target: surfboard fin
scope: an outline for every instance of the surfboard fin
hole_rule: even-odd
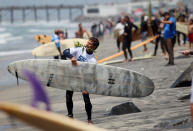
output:
[[[18,75],[17,71],[15,71],[15,75],[17,80],[17,86],[19,86],[19,82]]]
[[[33,90],[33,94],[34,94],[31,106],[37,108],[38,108],[38,102],[43,102],[45,104],[46,108],[47,111],[51,111],[51,109],[50,102],[45,90],[44,90],[43,86],[39,80],[34,73],[30,72],[26,70],[25,69],[24,74],[27,78],[30,83]]]

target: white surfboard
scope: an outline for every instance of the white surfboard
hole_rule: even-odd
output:
[[[32,55],[37,56],[58,56],[59,54],[59,52],[54,42],[50,42],[50,43],[42,45],[36,48],[32,51]],[[87,39],[73,38],[75,39],[71,39],[61,40],[60,43],[61,51],[66,50],[64,49],[75,47],[75,44],[79,43],[78,42],[83,45],[86,45],[88,41],[88,39]]]
[[[181,33],[188,34],[188,24],[187,23],[183,23],[177,22],[176,25],[176,31],[183,32]]]
[[[90,39],[88,38],[92,37],[92,33],[88,31],[83,33],[83,38],[86,39]]]
[[[90,94],[94,94],[110,96],[129,97],[142,97],[150,95],[154,89],[154,83],[147,77],[139,73],[130,70],[117,67],[110,66],[97,64],[93,64],[78,62],[78,66],[72,66],[71,61],[65,60],[41,59],[30,59],[28,60],[16,61],[8,66],[8,71],[15,76],[17,75],[20,78],[26,80],[25,76],[22,73],[24,69],[35,73],[39,78],[43,85],[68,90],[79,92],[83,90],[87,90]]]

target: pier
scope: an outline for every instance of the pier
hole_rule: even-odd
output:
[[[51,6],[45,5],[47,6],[18,6],[4,7],[0,7],[0,22],[1,24],[3,20],[4,22],[4,16],[2,14],[3,10],[4,11],[8,12],[10,23],[14,23],[16,18],[16,16],[14,14],[15,11],[20,12],[21,12],[22,17],[22,21],[25,22],[27,21],[26,17],[26,13],[29,9],[31,12],[29,13],[33,13],[33,17],[34,21],[38,22],[36,21],[40,20],[38,18],[38,12],[41,11],[45,11],[46,19],[45,19],[48,23],[51,19],[49,10],[55,10],[57,13],[57,20],[60,21],[61,21],[62,15],[61,17],[62,13],[61,15],[61,10],[65,10],[64,9],[68,11],[68,18],[69,20],[73,20],[73,15],[74,17],[73,10],[80,10],[80,16],[83,15],[83,5],[70,6],[66,5]]]

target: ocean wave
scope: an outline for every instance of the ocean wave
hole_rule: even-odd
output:
[[[33,51],[31,50],[19,50],[15,51],[8,51],[0,52],[0,56],[6,56],[15,55],[22,54],[31,53]]]
[[[56,21],[51,21],[47,22],[43,20],[41,21],[39,20],[38,22],[32,21],[26,21],[25,23],[21,22],[17,22],[10,24],[12,23],[6,22],[2,22],[2,25],[7,26],[11,25],[12,26],[26,26],[37,25],[40,26],[38,25],[45,26],[54,26],[59,25],[59,26],[63,25],[67,25],[67,27],[69,23],[70,25],[72,22],[68,20]],[[74,21],[73,23],[75,23]]]
[[[17,37],[12,37],[6,38],[6,42],[7,41],[20,40],[24,39],[23,38],[22,36],[15,36]]]
[[[12,36],[12,34],[10,33],[3,33],[1,34],[0,32],[0,39]]]
[[[0,36],[0,44],[6,44],[11,41],[20,40],[24,39],[23,38],[22,36],[10,37],[6,36],[8,37],[2,38]]]
[[[0,39],[0,44],[6,44],[7,41],[4,39]]]
[[[6,28],[0,28],[0,32],[5,32]]]
[[[64,20],[60,21],[48,21],[50,22],[42,21],[37,21],[39,22],[31,21],[27,21],[24,23],[20,22],[11,24],[8,22],[2,22],[1,24],[4,26],[25,26],[23,27],[28,26],[35,26],[40,27],[38,26],[45,27],[55,27],[68,28],[66,29],[73,28],[77,28],[78,30],[78,26],[79,22],[73,22],[69,20]],[[83,27],[89,27],[91,26],[93,22],[82,22]]]
[[[50,32],[53,30],[49,29],[44,30],[46,29],[42,30],[43,29],[29,29],[28,32],[33,33],[41,33],[39,32],[43,33],[42,32],[44,33],[47,32],[45,33]]]

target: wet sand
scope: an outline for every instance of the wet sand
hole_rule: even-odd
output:
[[[155,85],[155,89],[153,93],[149,96],[141,98],[128,98],[105,96],[94,95],[90,95],[93,106],[93,113],[92,117],[95,125],[106,129],[113,130],[121,131],[134,130],[157,130],[155,131],[164,130],[191,130],[190,104],[189,100],[180,101],[179,98],[184,96],[190,93],[190,87],[177,88],[173,89],[169,88],[172,84],[178,77],[190,64],[192,62],[193,56],[187,57],[181,57],[177,51],[181,51],[186,49],[186,47],[182,46],[179,47],[176,43],[175,50],[175,66],[164,66],[168,62],[162,57],[160,47],[156,56],[151,59],[146,59],[127,63],[123,63],[111,64],[114,66],[130,69],[141,73],[147,76],[152,79]],[[4,67],[0,70],[11,78],[12,85],[9,85],[9,87],[2,89],[0,93],[0,101],[7,101],[29,105],[31,97],[31,90],[25,82],[21,83],[19,87],[16,86],[16,79],[7,72]],[[51,100],[52,106],[53,111],[63,115],[67,114],[65,103],[65,91],[48,87],[47,86],[47,91]],[[107,115],[110,111],[112,107],[127,102],[132,102],[143,112],[122,115],[118,115],[110,116]],[[115,41],[111,37],[107,36],[103,42],[102,41],[99,48],[97,51],[97,56],[101,59],[105,57],[109,56],[117,52]],[[15,120],[16,128],[10,128],[10,122],[3,113],[0,113],[0,130],[20,131],[39,130],[29,126]],[[84,104],[81,93],[75,93],[73,98],[74,102],[74,116],[75,118],[86,122],[86,114],[84,108]],[[141,56],[146,54],[153,53],[154,46],[151,42],[148,46],[149,51],[145,53],[143,51],[143,46],[133,51],[134,57]],[[10,57],[6,64],[17,59]],[[25,57],[29,57],[34,58],[29,55]],[[122,55],[119,59],[124,57]],[[138,42],[140,41],[133,43],[133,45]]]

